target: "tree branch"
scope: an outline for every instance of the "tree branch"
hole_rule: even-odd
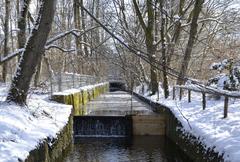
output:
[[[56,45],[48,45],[50,46],[46,46],[45,49],[45,50],[49,50],[53,48],[55,48],[63,52],[72,52],[76,50],[74,49],[65,49]]]
[[[147,27],[144,21],[141,13],[137,3],[136,0],[133,0],[134,7],[136,12],[137,18],[138,16],[139,21],[145,32],[146,32],[147,28]]]
[[[70,49],[64,49],[55,45],[50,45],[54,42],[70,34],[75,35],[73,36],[79,37],[84,34],[100,26],[95,26],[93,27],[88,29],[84,31],[79,30],[77,29],[73,29],[57,35],[53,37],[48,40],[45,46],[45,49],[48,50],[51,48],[56,48],[62,51],[63,52],[71,52],[74,50]],[[10,60],[14,57],[21,54],[21,53],[25,51],[25,48],[21,48],[14,52],[7,55],[8,56],[2,57],[1,57],[0,61],[0,65]],[[84,42],[80,42],[80,44],[84,44],[88,46],[91,46],[88,43]]]

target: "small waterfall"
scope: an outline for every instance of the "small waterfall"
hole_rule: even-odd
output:
[[[74,119],[74,136],[77,137],[128,137],[132,135],[132,118],[129,116],[75,116]]]

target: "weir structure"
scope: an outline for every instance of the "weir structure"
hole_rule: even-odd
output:
[[[74,110],[73,127],[75,137],[130,137],[134,135],[165,135],[165,119],[162,115],[152,112],[151,108],[146,104],[135,97],[126,92],[120,90],[125,90],[126,86],[123,82],[115,81],[111,81],[113,82],[103,84],[95,87],[90,87],[89,89],[81,90],[78,92],[73,92],[69,91],[64,93],[57,93],[52,96],[54,100],[62,103],[69,104],[73,105]]]
[[[183,127],[170,110],[170,109],[163,105],[154,102],[138,94],[131,95],[124,91],[119,91],[119,85],[121,90],[122,84],[111,84],[109,83],[100,84],[84,89],[79,89],[79,91],[69,91],[62,93],[57,93],[52,96],[53,100],[63,103],[73,105],[73,128],[75,137],[122,137],[126,138],[137,135],[163,135],[170,139],[179,146],[186,155],[195,161],[223,161],[222,156],[210,149],[206,150],[196,137],[185,135],[181,128]],[[114,89],[110,92],[108,89]],[[118,86],[116,87],[112,87],[110,86]]]

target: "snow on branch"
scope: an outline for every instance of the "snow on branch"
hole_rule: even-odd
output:
[[[21,53],[25,51],[25,48],[20,48],[22,49],[19,49],[16,51],[7,55],[8,56],[2,57],[1,56],[0,64],[4,63],[4,62],[8,61],[14,57],[21,54]]]
[[[48,50],[52,48],[56,48],[62,51],[63,52],[72,52],[75,50],[71,49],[64,49],[55,45],[50,45],[54,42],[70,34],[74,35],[75,37],[79,37],[88,32],[94,29],[99,27],[100,26],[95,26],[93,27],[88,29],[84,31],[76,29],[74,29],[64,32],[53,37],[48,40],[46,44],[45,49]],[[25,51],[25,48],[21,48],[14,52],[7,55],[8,56],[2,57],[1,57],[0,61],[0,65],[10,60],[14,57],[21,54],[21,53]],[[91,46],[88,43],[80,41],[79,43],[82,44],[89,46]]]
[[[217,19],[213,18],[204,18],[206,19],[199,20],[198,23],[203,23],[207,21],[214,21],[219,24],[225,24]],[[182,23],[181,27],[185,27],[190,25],[191,23],[190,21],[189,23],[183,24]]]
[[[75,37],[79,37],[88,32],[94,29],[99,27],[100,26],[95,26],[86,30],[85,31],[76,29],[72,29],[68,31],[66,31],[55,36],[51,38],[47,41],[46,46],[47,46],[56,41],[70,34],[74,35]]]
[[[81,34],[78,34],[83,31],[77,29],[73,29],[68,31],[67,31],[57,35],[49,39],[46,44],[47,46],[56,41],[70,34],[71,34],[77,37]]]
[[[200,20],[197,22],[202,23],[208,21],[214,21],[220,24],[225,24],[217,19],[213,18],[206,18],[201,20]]]
[[[56,45],[48,45],[50,46],[45,46],[45,50],[50,50],[51,48],[55,48],[63,52],[73,52],[76,50],[74,49],[65,49],[60,47]]]

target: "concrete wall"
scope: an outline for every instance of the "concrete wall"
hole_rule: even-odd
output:
[[[75,91],[67,93],[59,93],[53,94],[52,99],[52,100],[56,101],[60,103],[68,104],[69,105],[73,105],[74,115],[84,115],[86,112],[86,107],[85,105],[90,101],[94,99],[100,95],[104,93],[109,91],[109,84],[107,83],[103,84],[102,84],[94,86],[91,88],[86,89],[82,88],[79,89],[79,91]]]
[[[198,138],[192,135],[187,134],[182,131],[183,126],[181,124],[170,110],[169,108],[165,106],[158,103],[153,102],[150,100],[145,98],[140,95],[136,94],[133,94],[136,96],[141,100],[149,104],[154,112],[161,114],[165,117],[166,123],[166,136],[169,138],[179,146],[185,153],[187,155],[192,159],[194,159],[194,161],[218,161],[216,162],[224,161],[223,159],[223,155],[219,155],[219,154],[213,151],[213,148],[207,149],[204,146],[199,140]]]
[[[28,157],[25,161],[26,162],[56,162],[60,161],[62,160],[58,160],[62,158],[64,154],[72,143],[73,137],[72,139],[73,125],[73,121],[72,114],[69,118],[69,122],[68,123],[60,132],[55,139],[46,139],[41,142],[37,148],[31,151]]]
[[[139,115],[135,116],[132,116],[133,130],[133,135],[165,135],[165,118],[163,116],[157,115]]]
[[[93,86],[93,88],[90,88],[86,90],[84,89],[79,89],[79,92],[70,93],[68,94],[64,93],[52,96],[52,100],[62,103],[70,105],[73,105],[73,112],[69,118],[69,122],[68,123],[59,133],[55,139],[46,139],[41,142],[37,148],[31,151],[28,157],[25,161],[26,162],[56,162],[61,161],[64,156],[65,152],[67,152],[69,148],[69,147],[72,143],[73,137],[72,132],[73,134],[73,116],[75,113],[79,113],[80,110],[88,101],[93,99],[97,97],[101,94],[108,91],[108,87],[109,87],[108,83],[97,86]]]

